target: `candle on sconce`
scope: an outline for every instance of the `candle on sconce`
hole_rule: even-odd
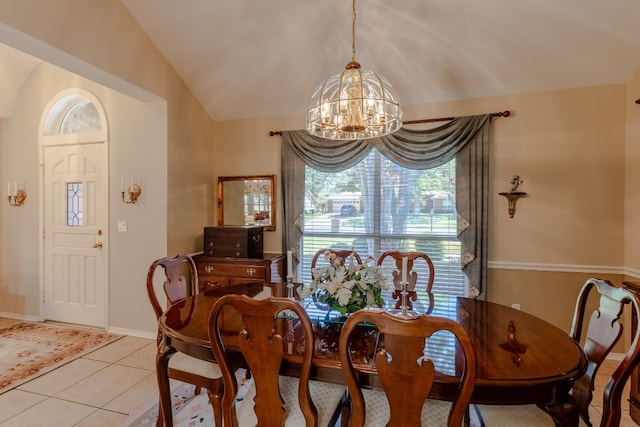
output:
[[[7,193],[9,194],[6,194],[10,197],[12,195],[11,193],[11,189],[10,184],[11,183],[7,182]]]
[[[123,176],[119,177],[121,178],[120,181],[121,181],[120,184],[121,184],[120,187],[120,191],[123,192],[124,192],[124,178]]]
[[[287,277],[291,277],[293,276],[293,272],[292,267],[293,267],[292,252],[291,250],[287,250]]]
[[[405,286],[407,282],[407,271],[408,259],[406,256],[402,258],[401,286]]]
[[[134,191],[133,182],[133,178],[131,175],[130,179],[130,183],[129,192],[133,192]]]
[[[14,183],[14,191],[13,195],[16,196],[17,196],[18,185],[16,180]]]

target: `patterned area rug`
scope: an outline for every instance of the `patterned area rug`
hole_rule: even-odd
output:
[[[0,394],[5,392],[105,345],[122,337],[102,331],[45,323],[21,322],[0,329]]]
[[[205,391],[202,391],[200,395],[194,396],[194,387],[188,384],[180,383],[172,384],[172,408],[174,420],[174,426],[179,427],[215,427],[213,419],[213,414],[211,406]],[[148,403],[122,423],[119,427],[150,427],[155,426],[158,414],[158,401],[155,399]],[[236,374],[239,386],[237,401],[243,400],[252,381],[244,378],[244,370],[239,370]],[[470,411],[470,427],[485,427],[474,404]],[[339,420],[337,425],[340,425]]]
[[[179,427],[187,426],[192,427],[214,427],[213,412],[208,396],[204,390],[198,395],[194,395],[194,386],[189,384],[172,381],[171,386],[172,407],[174,426]],[[148,427],[155,426],[158,415],[158,399],[152,399],[138,411],[126,419],[119,427]],[[238,383],[238,395],[236,401],[242,401],[252,380],[245,379],[245,370],[237,370],[236,375]]]

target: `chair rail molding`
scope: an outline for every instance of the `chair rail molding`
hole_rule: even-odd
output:
[[[495,269],[520,270],[543,271],[565,272],[584,273],[619,274],[637,277],[640,275],[640,271],[626,268],[622,266],[585,265],[575,264],[532,263],[521,263],[502,261],[488,261],[488,268]]]

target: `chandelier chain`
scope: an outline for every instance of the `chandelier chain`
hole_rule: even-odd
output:
[[[352,3],[352,61],[355,62],[356,60],[356,0],[353,0]]]

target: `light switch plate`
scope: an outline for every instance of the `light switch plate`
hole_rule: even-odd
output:
[[[122,220],[118,221],[118,231],[121,232],[126,232],[127,230],[127,222]]]

